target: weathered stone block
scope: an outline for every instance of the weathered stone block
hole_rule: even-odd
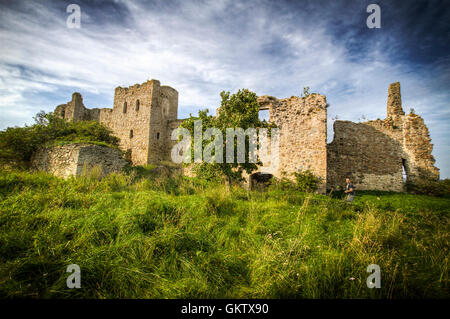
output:
[[[103,146],[84,144],[77,143],[43,148],[34,153],[31,162],[32,168],[42,171],[46,171],[60,177],[66,178],[72,175],[81,175],[82,173],[91,171],[95,168],[100,169],[101,176],[105,176],[113,172],[120,172],[127,164],[122,155],[120,150]]]

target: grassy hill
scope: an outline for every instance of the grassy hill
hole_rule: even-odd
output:
[[[64,180],[42,173],[4,171],[0,172],[0,298],[16,297],[57,298],[362,298],[449,298],[448,282],[449,229],[450,199],[416,195],[358,191],[354,204],[347,204],[338,196],[315,195],[272,187],[264,192],[235,188],[229,191],[225,186],[185,177],[158,178],[142,168],[123,175],[111,175],[101,181],[93,175]],[[370,289],[366,287],[367,267],[370,263],[381,266],[381,289]],[[81,289],[68,289],[66,267],[70,264],[78,264],[81,269]]]

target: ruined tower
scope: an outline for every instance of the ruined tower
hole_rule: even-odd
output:
[[[142,165],[170,159],[170,145],[166,142],[170,136],[172,124],[177,119],[178,99],[178,91],[168,86],[161,86],[159,81],[153,80],[125,88],[119,87],[115,89],[113,108],[101,108],[87,109],[84,105],[80,93],[74,93],[71,101],[66,104],[60,105],[55,109],[55,113],[68,121],[91,120],[98,121],[111,129],[120,140],[120,148],[129,153],[133,164]]]
[[[55,114],[69,121],[74,121],[89,120],[86,117],[86,113],[81,94],[75,91],[72,95],[72,100],[65,104],[57,106],[55,110]]]
[[[342,185],[346,177],[350,177],[358,189],[372,189],[394,191],[404,191],[405,181],[415,182],[419,180],[435,180],[439,178],[439,170],[434,166],[435,160],[432,154],[433,145],[423,118],[415,114],[405,115],[402,106],[400,88],[400,82],[389,85],[387,104],[387,117],[383,120],[376,120],[359,123],[355,123],[348,121],[335,121],[334,126],[334,140],[328,145],[327,160],[327,188],[334,188]]]
[[[399,81],[394,83],[390,84],[388,91],[387,112],[387,116],[390,117],[390,116],[405,115],[405,114],[402,108],[401,94],[400,89],[400,85]]]

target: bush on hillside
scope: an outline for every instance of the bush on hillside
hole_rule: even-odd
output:
[[[314,192],[318,189],[321,179],[315,175],[309,170],[303,170],[292,174],[295,176],[296,187],[299,191],[306,192]]]
[[[10,127],[0,132],[0,161],[5,163],[18,162],[29,162],[33,153],[41,146],[56,144],[73,143],[89,143],[107,146],[117,147],[119,142],[118,138],[112,135],[112,131],[102,124],[95,121],[90,121],[68,122],[63,119],[56,117],[54,114],[41,111],[34,119],[36,123],[30,126],[20,127]]]
[[[274,190],[278,190],[282,191],[287,190],[295,190],[296,188],[296,184],[290,179],[286,177],[286,173],[282,172],[280,178],[272,177],[269,187],[269,189]]]
[[[412,181],[408,181],[405,183],[407,192],[414,194],[421,194],[441,197],[450,196],[450,179],[447,179],[436,181],[424,179]]]

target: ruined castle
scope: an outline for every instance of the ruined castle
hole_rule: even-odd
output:
[[[434,165],[435,161],[431,153],[433,148],[428,130],[422,118],[415,114],[406,115],[402,109],[400,83],[392,83],[388,89],[387,115],[386,119],[355,123],[348,121],[334,121],[334,140],[327,145],[327,104],[325,95],[311,94],[305,97],[294,97],[283,99],[267,96],[258,97],[261,110],[269,110],[269,121],[275,123],[279,129],[279,164],[276,170],[263,166],[256,172],[248,177],[250,182],[261,174],[278,177],[284,176],[289,177],[296,171],[308,169],[321,178],[322,182],[320,192],[343,184],[346,177],[350,177],[358,189],[371,189],[397,191],[404,191],[404,175],[411,180],[415,178],[439,179],[439,171]],[[176,142],[171,140],[171,134],[183,121],[177,118],[178,104],[178,92],[171,87],[161,86],[159,81],[153,80],[126,88],[116,87],[113,108],[89,109],[83,105],[82,96],[78,93],[74,93],[70,102],[56,107],[55,114],[69,121],[86,120],[96,120],[108,126],[120,140],[120,148],[129,153],[133,164],[140,165],[170,160],[171,149]]]

